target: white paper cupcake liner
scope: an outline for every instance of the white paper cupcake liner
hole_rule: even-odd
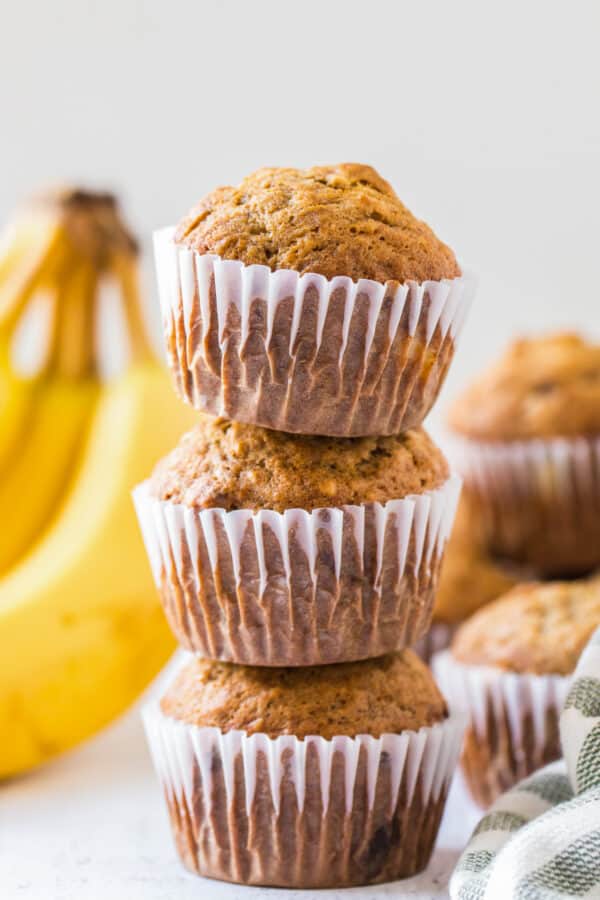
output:
[[[501,794],[542,766],[560,757],[559,720],[568,691],[571,677],[510,672],[494,667],[465,665],[455,660],[449,650],[436,655],[432,661],[432,668],[437,681],[449,704],[465,713],[469,717],[461,762],[464,775],[473,797],[480,805],[487,807]]]
[[[288,887],[328,887],[379,882],[412,875],[426,866],[434,844],[450,781],[459,755],[464,723],[462,716],[453,714],[442,723],[397,735],[322,738],[316,735],[302,740],[286,735],[273,739],[265,735],[198,727],[165,716],[155,701],[144,710],[144,721],[154,763],[165,793],[178,850],[186,867],[202,875],[235,882]]]
[[[420,425],[432,406],[443,383],[475,287],[472,275],[439,281],[382,284],[364,279],[354,282],[348,277],[327,278],[316,274],[306,274],[225,260],[213,254],[200,254],[174,242],[173,227],[155,233],[155,253],[168,359],[180,395],[200,411],[287,432],[341,436],[396,433]]]
[[[153,498],[147,481],[134,490],[134,500],[152,569],[169,622],[181,645],[210,658],[254,665],[310,665],[348,661],[376,656],[413,644],[429,626],[442,557],[453,522],[461,481],[453,475],[440,488],[383,504],[377,503],[307,511],[295,508],[281,513],[269,510],[199,510]]]
[[[476,507],[476,512],[494,551],[516,561],[532,565],[543,573],[558,575],[584,573],[600,565],[600,437],[563,438],[508,442],[485,442],[453,437],[446,446],[452,462],[463,478]]]

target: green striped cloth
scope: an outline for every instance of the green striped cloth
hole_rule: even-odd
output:
[[[452,900],[565,900],[569,898],[600,898],[600,630],[598,628],[580,658],[560,721],[561,738],[564,760],[546,767],[525,780],[497,800],[477,827],[452,876],[449,889]]]

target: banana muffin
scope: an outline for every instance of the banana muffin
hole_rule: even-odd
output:
[[[305,169],[262,168],[234,187],[219,187],[195,206],[174,231],[166,228],[156,236],[157,262],[169,360],[181,395],[201,411],[289,432],[341,436],[390,434],[420,425],[435,400],[447,372],[472,289],[450,249],[403,205],[389,184],[371,166],[342,164]]]
[[[555,576],[585,574],[600,565],[600,347],[575,334],[563,333],[523,340],[512,343],[502,358],[459,397],[451,411],[449,423],[457,438],[454,448],[456,465],[475,499],[481,521],[494,552],[537,568],[542,574]]]
[[[270,508],[279,512],[292,508],[312,510],[320,507],[350,505],[372,502],[385,503],[389,498],[417,494],[440,487],[449,477],[448,465],[443,455],[424,430],[419,429],[396,435],[347,439],[292,435],[224,420],[202,416],[197,427],[182,437],[178,446],[157,465],[152,480],[152,491],[158,498],[197,508],[219,507],[226,510]]]
[[[435,599],[431,627],[415,647],[420,656],[427,661],[437,652],[446,649],[459,625],[477,610],[508,591],[520,581],[524,580],[524,569],[494,558],[487,545],[468,494],[463,487],[453,530],[447,544]]]
[[[182,646],[211,658],[253,665],[310,665],[364,659],[408,646],[420,638],[429,625],[442,557],[454,514],[459,484],[449,473],[444,456],[422,429],[394,436],[345,439],[291,435],[203,416],[199,423],[157,467],[151,480],[135,491],[136,507],[168,619]]]
[[[329,740],[339,734],[354,737],[361,734],[380,735],[418,729],[442,720],[447,714],[446,704],[428,669],[411,650],[357,663],[348,663],[322,667],[278,668],[248,667],[198,658],[184,667],[160,703],[164,714],[196,726],[218,728],[222,731],[240,730],[248,734],[265,733],[271,738],[292,734],[301,739],[315,734]]]
[[[148,738],[164,788],[178,850],[185,866],[202,875],[243,883],[303,888],[336,887],[381,882],[411,875],[427,865],[435,839],[462,737],[461,720],[451,715],[428,669],[410,650],[365,662],[296,669],[255,668],[201,660],[187,662],[159,704],[153,704],[145,713]]]
[[[469,706],[470,720],[462,756],[462,768],[473,797],[483,806],[489,806],[497,796],[543,765],[560,757],[559,720],[572,672],[585,645],[600,622],[600,577],[568,582],[531,583],[520,585],[476,613],[458,629],[450,649],[434,658],[434,670],[440,686],[450,701]]]
[[[290,269],[301,273],[317,273],[328,279],[344,274],[355,281],[363,279],[400,282],[452,279],[462,274],[452,250],[439,240],[428,225],[414,217],[399,199],[390,185],[370,165],[348,164],[314,167],[304,170],[289,168],[263,168],[245,178],[238,187],[220,187],[201,201],[181,222],[175,233],[175,241],[201,254],[214,254],[226,259],[268,266],[271,270]]]

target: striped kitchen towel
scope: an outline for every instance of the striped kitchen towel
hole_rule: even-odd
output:
[[[499,798],[478,825],[452,876],[449,889],[452,900],[565,900],[569,898],[600,898],[600,628],[582,653],[560,721],[561,740],[564,759],[542,769]]]

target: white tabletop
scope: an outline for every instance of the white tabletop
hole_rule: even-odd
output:
[[[162,798],[145,745],[138,709],[78,750],[41,769],[0,786],[0,897],[4,900],[19,898],[38,900],[178,900],[205,898],[212,900],[291,900],[346,897],[389,898],[447,898],[446,883],[457,857],[478,818],[478,812],[466,798],[461,783],[455,782],[433,860],[425,873],[410,880],[375,887],[323,892],[306,892],[244,887],[200,879],[186,872],[177,861]]]

